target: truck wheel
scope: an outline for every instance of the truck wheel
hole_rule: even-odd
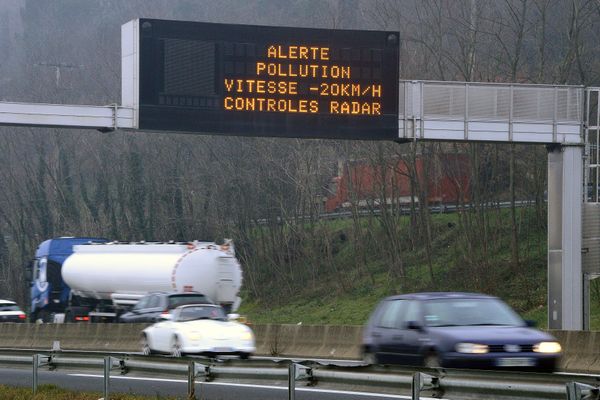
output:
[[[51,314],[45,309],[42,309],[41,311],[40,309],[36,316],[37,317],[35,321],[37,322],[39,319],[42,323],[46,323],[53,322],[51,318]]]
[[[176,336],[174,336],[172,340],[171,349],[171,355],[174,357],[180,357],[182,356],[180,339]]]
[[[37,321],[38,317],[38,311],[36,310],[30,314],[30,318],[29,318],[31,323],[35,323]]]

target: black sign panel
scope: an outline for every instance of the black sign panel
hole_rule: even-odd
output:
[[[369,140],[398,138],[398,95],[399,35],[394,32],[334,30],[221,24],[141,19],[139,23],[140,35],[140,62],[139,129],[230,134],[244,136],[268,136],[314,138],[362,139]]]

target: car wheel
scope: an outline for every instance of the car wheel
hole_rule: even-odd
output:
[[[174,357],[180,357],[182,356],[180,339],[176,336],[174,336],[172,341],[171,348],[171,355]]]
[[[430,368],[441,368],[441,363],[438,355],[434,352],[430,352],[425,355],[423,363],[425,367]]]
[[[369,365],[373,365],[377,364],[377,359],[376,354],[370,351],[366,350],[363,353],[363,361],[364,363]]]
[[[142,352],[145,355],[149,355],[153,354],[153,352],[149,345],[149,343],[148,339],[146,335],[142,335],[140,341]]]
[[[248,359],[250,355],[249,353],[242,352],[239,354],[239,358],[243,360],[247,360]]]

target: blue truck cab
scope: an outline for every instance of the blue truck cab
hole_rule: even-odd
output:
[[[70,293],[70,289],[62,279],[61,270],[63,263],[73,252],[73,246],[93,242],[101,243],[109,241],[107,239],[90,237],[61,237],[44,241],[38,247],[33,261],[31,267],[32,270],[30,296],[31,294],[30,315],[31,322],[34,322],[40,319],[45,322],[51,321],[51,316],[56,313],[64,313],[69,303]]]

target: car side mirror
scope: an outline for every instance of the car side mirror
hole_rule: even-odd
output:
[[[407,329],[412,330],[420,330],[422,329],[422,325],[417,321],[408,321],[406,324]]]
[[[537,326],[537,322],[533,320],[525,320],[525,323],[527,327],[535,327]]]
[[[227,319],[230,321],[235,321],[239,319],[240,318],[240,314],[234,313],[230,313],[232,314],[227,314]]]

